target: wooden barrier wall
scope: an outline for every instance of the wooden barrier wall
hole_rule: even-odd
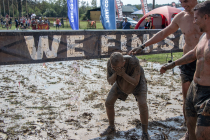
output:
[[[64,61],[86,59],[106,58],[110,56],[111,53],[116,51],[121,52],[125,54],[132,49],[140,45],[146,41],[150,38],[160,30],[95,30],[63,31],[52,31],[43,30],[39,31],[0,31],[0,65],[16,64],[39,63],[55,61]],[[164,40],[148,47],[144,49],[144,53],[140,55],[150,54],[154,54],[172,52],[181,52],[184,42],[184,38],[180,30],[178,31],[164,39]]]

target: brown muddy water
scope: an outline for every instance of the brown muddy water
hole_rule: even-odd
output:
[[[106,67],[107,59],[96,60],[91,60],[56,62],[37,64],[28,64],[0,66],[0,104],[1,108],[0,115],[0,139],[22,139],[26,140],[31,139],[52,139],[63,140],[67,139],[86,140],[92,139],[97,140],[102,139],[127,140],[131,139],[133,140],[141,138],[141,123],[139,119],[139,112],[137,104],[133,95],[129,95],[128,99],[125,102],[118,100],[115,105],[116,115],[115,125],[116,124],[117,133],[111,136],[101,137],[99,135],[108,125],[108,121],[104,104],[109,91],[111,87],[106,80]],[[149,119],[149,128],[148,132],[153,140],[176,140],[182,137],[186,131],[186,127],[183,127],[184,120],[182,110],[182,106],[183,102],[181,90],[180,71],[176,66],[174,75],[171,70],[163,75],[159,75],[160,64],[148,62],[140,62],[144,69],[148,84],[148,95]]]

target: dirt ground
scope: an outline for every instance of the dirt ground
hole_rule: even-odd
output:
[[[103,131],[108,125],[108,121],[104,104],[109,91],[111,87],[106,80],[106,67],[107,59],[95,60],[69,61],[34,64],[27,64],[0,66],[0,104],[1,108],[0,113],[0,139],[58,139],[62,140],[67,139],[86,140],[90,139],[99,140],[111,139],[118,140],[140,139],[142,133],[138,107],[133,95],[129,95],[125,102],[118,100],[115,105],[116,115],[116,125],[117,133],[112,136],[100,137],[99,133]],[[176,140],[182,137],[186,131],[186,127],[183,127],[184,119],[182,111],[183,99],[182,100],[180,72],[176,66],[174,75],[171,70],[163,75],[159,75],[160,63],[140,62],[145,71],[146,78],[148,82],[149,131],[152,140]]]

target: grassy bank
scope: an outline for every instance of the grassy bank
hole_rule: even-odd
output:
[[[72,30],[72,28],[70,26],[69,22],[66,22],[65,20],[64,25],[64,29],[61,25],[60,30]],[[87,29],[87,26],[88,22],[86,21],[80,21],[80,28],[78,29]],[[103,29],[102,23],[99,21],[97,21],[96,24],[96,29]],[[15,25],[13,22],[12,27],[12,28],[8,30],[16,30],[15,29]],[[50,29],[51,30],[56,30],[56,27],[55,26],[51,26]],[[2,28],[0,25],[0,30],[7,30],[6,28]],[[23,29],[26,30],[33,30],[31,28],[29,29]],[[53,21],[51,21],[51,24],[53,24]],[[93,30],[95,29],[90,29]]]
[[[160,54],[155,54],[147,55],[137,56],[137,58],[147,61],[153,62],[157,62],[163,64],[169,61],[170,59],[171,61],[171,53],[162,53]],[[173,61],[174,61],[182,57],[183,53],[181,52],[175,52],[177,53],[173,53]]]

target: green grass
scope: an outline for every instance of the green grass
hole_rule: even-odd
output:
[[[65,22],[67,21],[64,21],[64,29],[61,25],[60,30],[72,30],[72,28],[70,26],[69,21]],[[89,22],[85,21],[80,21],[80,28],[78,29],[87,29],[87,23]],[[99,22],[101,21],[96,21],[96,29],[103,29],[102,23]],[[12,27],[11,29],[8,30],[15,30],[15,25],[13,22]],[[52,26],[51,25],[50,30],[56,30],[56,27]],[[0,25],[0,30],[7,30],[7,28],[2,28]],[[31,28],[29,29],[24,29],[27,30],[33,30]],[[93,30],[95,29],[91,29],[89,30]],[[53,21],[50,22],[53,23]],[[23,29],[18,29],[21,30]]]
[[[147,55],[137,56],[137,58],[148,61],[153,62],[161,63],[162,64],[167,63],[170,59],[171,61],[171,53],[162,53],[160,54],[155,54]],[[177,53],[173,53],[173,61],[174,61],[182,57],[183,53],[184,52],[175,52]]]

